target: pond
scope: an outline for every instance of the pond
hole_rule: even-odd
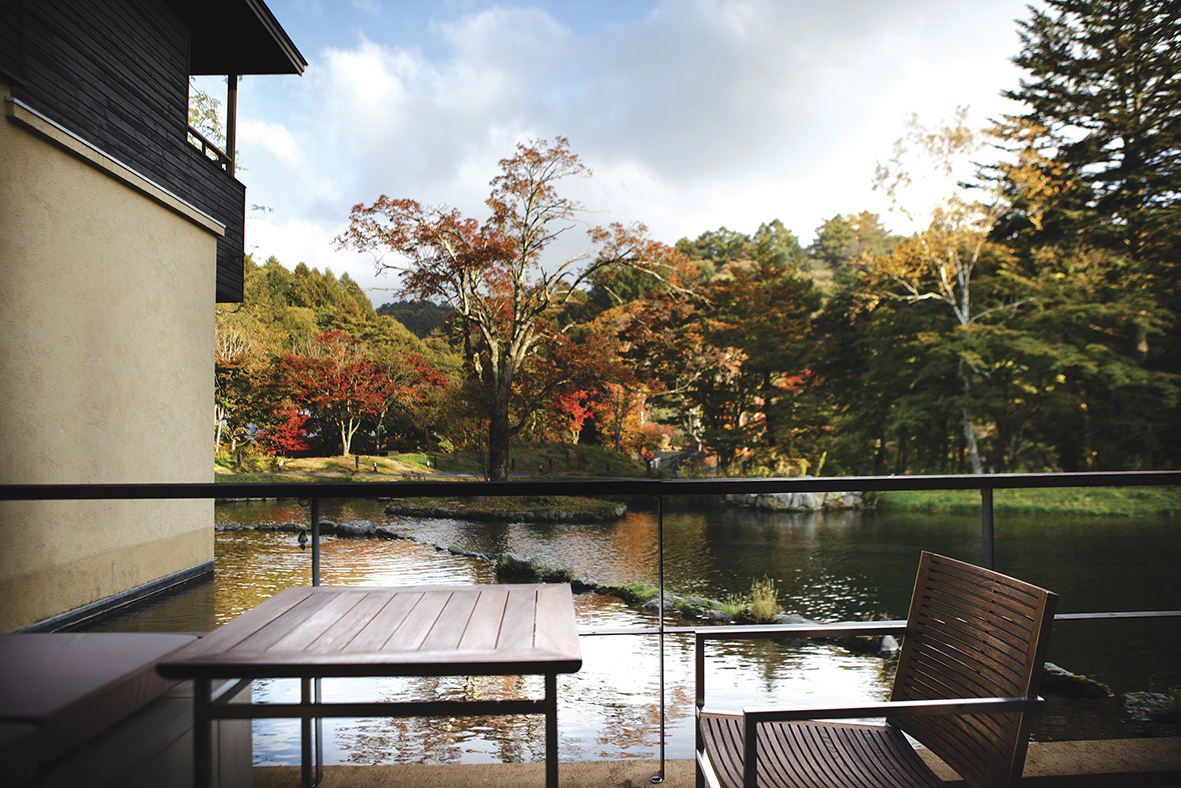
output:
[[[862,511],[810,514],[765,513],[732,508],[717,500],[696,498],[664,501],[665,584],[668,592],[721,599],[749,594],[753,581],[773,580],[783,609],[817,621],[905,618],[920,552],[925,549],[975,563],[982,561],[978,516]],[[381,501],[323,501],[322,517],[333,521],[368,520],[413,535],[415,541],[324,537],[320,580],[326,585],[496,583],[492,563],[447,552],[446,548],[492,556],[508,552],[525,555],[604,583],[657,583],[659,567],[656,501],[631,499],[624,519],[598,524],[498,523],[388,516]],[[1048,517],[997,515],[995,563],[999,570],[1058,592],[1060,612],[1181,609],[1181,524],[1167,518]],[[1035,723],[1034,738],[1043,741],[1179,734],[1177,730],[1129,720],[1119,694],[1127,692],[1171,692],[1181,685],[1179,619],[1056,623],[1048,659],[1064,668],[1108,683],[1117,696],[1106,700],[1049,699],[1046,711]],[[224,623],[288,586],[311,584],[311,556],[293,533],[255,530],[261,524],[308,523],[308,508],[293,500],[218,504],[217,532],[214,580],[104,626],[118,630],[203,631]],[[660,757],[660,639],[655,636],[584,636],[582,671],[559,679],[560,757],[566,761]],[[709,705],[720,708],[779,703],[838,703],[887,697],[895,664],[823,644],[792,645],[757,642],[710,647]],[[327,764],[534,762],[544,760],[538,717],[423,720],[324,720]],[[326,700],[468,699],[514,692],[541,696],[540,679],[490,677],[324,681]],[[691,636],[664,636],[667,758],[691,758],[693,743],[693,646]],[[579,628],[654,627],[656,613],[606,596],[586,592],[575,597]],[[255,765],[295,765],[300,757],[297,722],[255,721]],[[255,701],[296,699],[294,682],[270,681],[255,683]],[[668,625],[694,623],[668,618]]]

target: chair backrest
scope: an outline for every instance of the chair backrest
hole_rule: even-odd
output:
[[[992,697],[1035,697],[1039,689],[1048,639],[1057,598],[1055,594],[1007,576],[963,562],[924,552],[921,559],[891,700]],[[1029,732],[1029,715],[1024,713],[893,718],[888,721],[905,731],[958,772],[971,787],[991,788],[1016,784],[1023,768]]]

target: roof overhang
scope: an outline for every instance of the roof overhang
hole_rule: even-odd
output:
[[[266,5],[262,0],[194,0],[189,4],[191,26],[190,75],[301,74],[308,63]]]

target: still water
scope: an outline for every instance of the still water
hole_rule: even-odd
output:
[[[721,599],[749,594],[752,581],[771,578],[784,609],[818,621],[905,618],[921,549],[980,563],[979,518],[944,514],[865,512],[810,514],[757,513],[727,507],[718,501],[695,499],[664,504],[664,574],[668,592]],[[420,541],[324,538],[320,581],[326,585],[495,583],[491,563],[438,550],[434,545],[489,555],[520,553],[602,582],[657,584],[659,570],[656,501],[631,500],[624,520],[599,524],[497,524],[390,516],[376,501],[323,501],[322,518],[338,521],[364,519],[412,534]],[[1065,517],[1060,519],[997,514],[996,568],[1059,593],[1059,612],[1181,609],[1181,523],[1165,518]],[[1033,732],[1040,741],[1178,734],[1127,720],[1119,693],[1136,691],[1167,692],[1181,686],[1181,623],[1170,620],[1058,622],[1051,637],[1050,661],[1109,684],[1118,697],[1101,701],[1051,698]],[[559,679],[560,758],[567,761],[659,757],[660,641],[655,635],[582,637],[583,669]],[[756,643],[711,646],[707,683],[709,704],[719,709],[780,703],[839,703],[888,697],[894,664],[827,645]],[[544,760],[540,717],[323,721],[327,764],[534,762]],[[218,531],[214,581],[109,625],[114,630],[207,631],[241,614],[284,588],[311,583],[311,552],[300,548],[295,533],[251,530]],[[324,697],[331,701],[453,699],[542,695],[540,678],[489,677],[324,681]],[[691,637],[665,636],[666,756],[690,759],[693,745],[693,647]],[[575,599],[579,628],[650,627],[657,615],[598,594],[578,594]],[[218,504],[217,524],[246,530],[268,523],[308,523],[308,509],[294,501]],[[255,765],[286,765],[299,763],[298,722],[273,720],[254,722]],[[296,701],[298,689],[294,682],[270,681],[255,683],[255,701]]]

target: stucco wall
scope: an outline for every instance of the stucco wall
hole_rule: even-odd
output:
[[[58,140],[15,116],[11,103],[0,123],[0,412],[0,483],[210,482],[213,478],[211,457],[216,243],[220,228],[199,216],[187,215],[110,162]],[[208,501],[0,502],[0,631],[11,631],[213,560],[212,502]]]

